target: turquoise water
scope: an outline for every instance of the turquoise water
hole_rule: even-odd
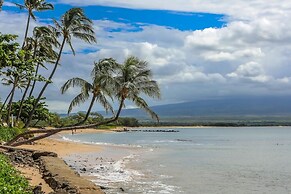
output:
[[[284,194],[291,193],[291,127],[266,127],[256,128],[252,127],[250,128],[178,128],[179,133],[146,133],[142,132],[122,133],[85,134],[69,136],[65,136],[71,140],[92,143],[112,145],[117,145],[113,150],[118,152],[119,146],[131,148],[132,146],[140,151],[134,152],[122,160],[114,164],[121,176],[128,176],[124,179],[108,184],[117,187],[123,187],[127,193],[209,193],[234,194],[257,193]],[[111,193],[117,193],[115,190]]]

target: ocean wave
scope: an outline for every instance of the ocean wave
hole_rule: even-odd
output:
[[[126,144],[118,144],[103,142],[93,142],[77,140],[73,140],[64,136],[62,136],[62,140],[64,141],[68,141],[72,142],[85,144],[100,145],[116,146],[119,147],[130,147],[141,148],[144,147],[140,145]]]
[[[135,158],[137,156],[134,154],[130,154],[130,155],[123,158],[119,160],[112,164],[104,164],[101,166],[96,166],[94,169],[98,172],[90,174],[98,179],[93,182],[97,182],[99,184],[105,184],[125,182],[131,182],[139,176],[144,176],[144,174],[136,170],[126,168],[126,164]],[[105,169],[107,170],[102,170]]]

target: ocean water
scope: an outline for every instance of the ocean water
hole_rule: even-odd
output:
[[[63,139],[74,141],[105,145],[103,152],[86,156],[86,161],[95,158],[90,163],[91,167],[89,171],[91,178],[97,184],[110,188],[105,193],[121,193],[140,194],[156,193],[160,194],[173,193],[198,194],[202,193],[211,194],[286,194],[291,193],[291,127],[250,127],[248,128],[167,128],[181,131],[177,133],[151,133],[141,132],[119,133],[86,134],[66,135]],[[102,163],[97,159],[101,159]]]

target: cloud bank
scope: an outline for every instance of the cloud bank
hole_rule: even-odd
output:
[[[86,6],[95,5],[124,7],[135,9],[155,9],[188,12],[218,13],[226,15],[227,24],[221,28],[208,28],[201,30],[186,31],[164,26],[150,25],[141,26],[139,30],[131,30],[136,28],[134,24],[105,20],[95,20],[94,24],[98,41],[98,45],[88,45],[77,40],[73,42],[78,54],[74,57],[69,54],[64,55],[53,85],[49,87],[46,95],[52,110],[64,113],[67,104],[78,91],[73,89],[68,95],[63,96],[59,95],[59,87],[68,79],[76,76],[87,78],[92,67],[93,61],[106,57],[114,57],[121,63],[127,55],[134,55],[148,61],[161,87],[163,96],[161,101],[151,101],[150,105],[189,101],[198,99],[245,95],[291,95],[291,25],[289,21],[291,17],[291,2],[286,0],[280,1],[271,0],[267,2],[262,0],[255,0],[251,1],[239,0],[231,3],[225,0],[169,0],[166,4],[162,1],[106,0],[99,1],[93,0],[62,0],[58,3]],[[16,33],[21,32],[19,23],[24,25],[25,15],[11,12],[0,12],[0,28],[2,33]],[[107,29],[123,29],[116,31]],[[82,52],[89,49],[91,52]],[[78,109],[84,109],[85,105]]]

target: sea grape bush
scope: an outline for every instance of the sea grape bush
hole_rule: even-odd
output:
[[[28,182],[25,178],[21,176],[17,170],[9,163],[7,158],[3,155],[0,154],[0,193],[3,194],[32,194],[31,187],[30,187]]]
[[[1,141],[5,141],[5,142],[11,139],[17,135],[18,135],[24,132],[25,130],[26,132],[26,129],[14,128],[4,127],[0,127],[0,143]]]

